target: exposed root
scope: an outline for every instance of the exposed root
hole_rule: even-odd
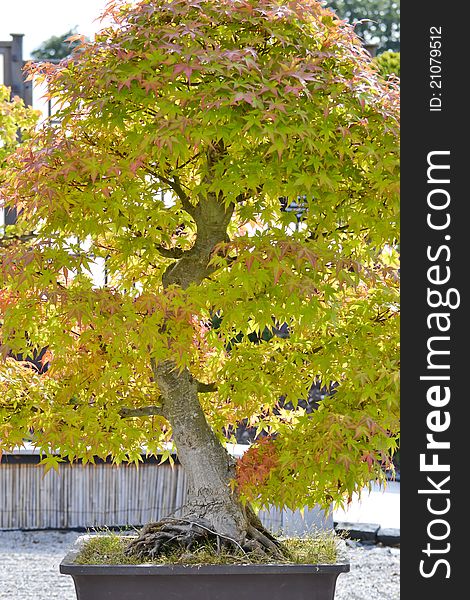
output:
[[[204,519],[179,519],[164,519],[156,523],[150,523],[143,528],[136,539],[129,544],[126,550],[126,554],[133,554],[143,558],[154,558],[162,554],[174,551],[191,551],[204,545],[214,547],[218,550],[225,548],[243,550],[242,546],[235,540],[214,531],[211,527],[209,522]]]
[[[270,535],[269,538],[264,531],[260,531],[251,525],[249,525],[247,533],[249,537],[245,543],[245,548],[249,548],[251,552],[259,553],[261,551],[264,555],[267,550],[269,554],[273,556],[282,556],[280,544],[272,540]]]
[[[204,547],[210,547],[218,553],[222,551],[231,552],[239,556],[251,554],[261,558],[271,558],[281,560],[285,553],[280,543],[268,532],[261,526],[260,530],[250,523],[239,540],[224,535],[214,530],[206,519],[176,518],[174,519],[164,519],[156,523],[151,523],[144,526],[137,537],[128,544],[125,554],[137,556],[142,559],[154,559],[159,556],[175,552],[186,554]]]

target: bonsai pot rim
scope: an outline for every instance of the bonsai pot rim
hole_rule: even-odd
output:
[[[82,565],[75,562],[81,545],[89,536],[83,536],[76,541],[74,548],[62,559],[59,569],[62,574],[71,575],[74,582],[77,600],[102,600],[106,597],[121,600],[137,599],[142,600],[157,600],[157,598],[171,598],[175,600],[239,600],[241,589],[246,600],[256,600],[260,598],[272,600],[285,600],[292,597],[301,600],[334,600],[336,581],[339,574],[350,570],[349,562],[340,560],[333,564],[203,564],[144,564],[130,565],[90,564]]]
[[[77,564],[75,561],[80,551],[80,546],[92,536],[85,535],[78,538],[74,546],[64,557],[59,566],[59,573],[73,575],[111,575],[115,576],[124,575],[192,575],[225,575],[246,574],[257,575],[280,574],[309,574],[314,573],[323,574],[337,574],[350,571],[350,564],[345,559],[331,564],[309,564],[287,563],[252,564],[205,564],[201,565],[193,564],[186,565],[178,564],[140,564],[134,565],[98,564]]]

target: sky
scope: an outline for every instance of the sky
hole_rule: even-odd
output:
[[[77,27],[77,32],[90,37],[103,26],[96,20],[106,5],[107,0],[0,0],[0,40],[10,40],[10,33],[23,33],[23,59],[29,59],[31,51],[38,47],[41,43],[54,35],[61,35],[71,29]]]

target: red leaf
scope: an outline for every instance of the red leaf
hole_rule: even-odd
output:
[[[254,261],[254,256],[249,256],[245,261],[245,263],[247,267],[247,271],[250,272],[252,265]]]
[[[192,65],[185,63],[180,63],[174,66],[173,75],[177,75],[184,72],[189,82],[193,71],[201,70],[201,67],[200,67],[196,65]]]
[[[74,43],[72,42],[77,41],[79,40],[83,43],[84,43],[86,39],[84,35],[82,34],[75,34],[65,38],[64,42],[65,41],[70,43],[68,44]]]
[[[274,268],[274,284],[277,284],[281,276],[284,271],[284,268],[280,265],[276,265]]]

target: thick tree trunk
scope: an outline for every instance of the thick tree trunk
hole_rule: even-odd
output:
[[[157,382],[164,396],[163,414],[171,425],[179,459],[186,473],[188,481],[188,509],[194,511],[194,516],[206,518],[210,515],[209,519],[218,532],[237,539],[246,524],[242,508],[231,492],[229,482],[234,476],[234,463],[209,426],[199,402],[196,383],[187,370],[178,375],[171,363],[163,363],[156,368]]]
[[[136,540],[130,544],[129,551],[144,556],[153,556],[169,550],[171,546],[190,549],[196,544],[208,539],[209,533],[218,545],[229,546],[245,551],[268,552],[280,556],[279,543],[264,528],[251,508],[241,503],[236,492],[231,490],[230,483],[235,475],[235,464],[208,424],[198,398],[197,384],[188,370],[178,371],[170,360],[153,365],[154,376],[162,395],[162,414],[170,423],[179,458],[188,478],[188,500],[178,517],[147,525]],[[194,219],[197,227],[197,235],[194,245],[167,268],[162,279],[164,289],[174,285],[186,290],[191,284],[197,284],[211,274],[210,260],[214,248],[227,239],[227,227],[234,210],[234,204],[226,205],[222,198],[210,192],[193,206],[176,177],[171,186],[179,197],[184,210]],[[206,181],[210,184],[212,171],[218,159],[226,151],[221,143],[216,142],[206,151],[207,167]]]
[[[190,550],[195,544],[210,540],[216,542],[218,547],[229,547],[238,551],[271,553],[280,557],[280,545],[265,529],[250,507],[242,504],[236,491],[232,491],[230,484],[235,475],[235,461],[227,452],[208,424],[198,398],[197,383],[188,371],[178,372],[170,361],[155,366],[155,376],[163,397],[162,413],[172,426],[173,437],[177,447],[178,457],[187,476],[188,484],[187,502],[176,519],[165,519],[159,523],[146,525],[136,540],[130,546],[130,551],[145,556],[154,556],[167,551],[173,546]]]

